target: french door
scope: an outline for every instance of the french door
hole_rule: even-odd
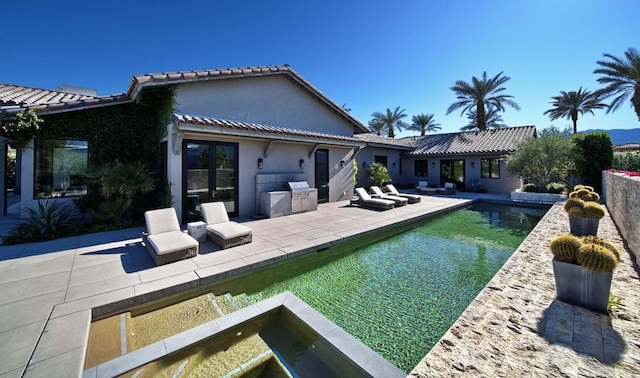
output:
[[[458,184],[463,184],[465,181],[465,160],[441,160],[440,164],[441,172],[440,176],[441,180],[441,185],[447,182],[450,182]]]
[[[329,150],[325,149],[318,149],[315,153],[315,186],[318,190],[318,203],[324,203],[329,202]]]
[[[183,223],[202,219],[200,204],[209,202],[223,202],[230,217],[238,216],[238,145],[234,143],[199,141],[185,140],[183,144]]]

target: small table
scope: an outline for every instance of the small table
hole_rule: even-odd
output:
[[[189,235],[190,235],[199,242],[203,242],[207,240],[206,231],[206,223],[202,221],[198,221],[196,222],[192,222],[187,224],[187,230]]]

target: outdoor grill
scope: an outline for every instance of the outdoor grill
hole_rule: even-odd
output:
[[[291,213],[298,213],[306,211],[312,210],[312,202],[310,196],[310,187],[306,181],[293,181],[287,183],[288,186],[291,192]]]

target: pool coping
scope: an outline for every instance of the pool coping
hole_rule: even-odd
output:
[[[336,350],[355,365],[371,376],[400,377],[407,376],[404,372],[325,317],[291,292],[287,291],[269,298],[178,334],[84,370],[83,378],[103,378],[117,376],[131,371],[153,361],[161,359],[224,333],[236,327],[259,319],[276,311],[287,310],[301,322],[310,328]]]

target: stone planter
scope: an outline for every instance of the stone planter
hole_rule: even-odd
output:
[[[560,261],[554,258],[553,261],[553,266],[556,285],[557,299],[567,303],[580,306],[606,315],[612,278],[612,273],[598,273],[584,268],[578,265]]]
[[[592,235],[596,236],[597,234],[599,223],[599,219],[593,218],[569,218],[570,224],[570,231],[572,235],[579,236]]]
[[[568,197],[563,194],[540,193],[534,192],[523,192],[519,190],[512,191],[510,196],[512,201],[516,201],[536,203],[547,203],[551,204],[556,202],[560,200],[564,200]]]

